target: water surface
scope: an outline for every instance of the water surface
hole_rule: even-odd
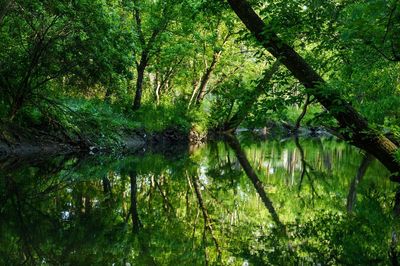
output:
[[[255,265],[288,265],[389,264],[394,253],[392,236],[396,229],[392,216],[393,200],[396,186],[387,179],[388,173],[380,163],[343,142],[330,138],[262,140],[241,136],[239,142],[264,192],[254,186],[255,182],[246,175],[236,153],[226,141],[212,142],[200,147],[191,147],[183,151],[162,154],[144,153],[139,155],[33,158],[29,160],[9,159],[0,161],[0,265],[7,265]]]

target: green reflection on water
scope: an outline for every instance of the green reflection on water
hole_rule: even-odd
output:
[[[260,180],[281,222],[285,227],[285,233],[281,232],[261,200],[249,178],[245,175],[233,150],[223,140],[175,154],[149,154],[119,157],[95,156],[83,158],[55,158],[25,162],[18,160],[5,160],[1,162],[0,201],[0,265],[34,264],[65,265],[152,265],[238,265],[249,264],[253,265],[344,264],[389,264],[391,259],[392,234],[397,228],[392,216],[393,202],[396,186],[388,181],[386,169],[375,160],[364,161],[365,157],[359,150],[332,139],[301,139],[299,148],[293,139],[260,141],[242,137],[241,145]],[[366,174],[356,176],[364,162]]]

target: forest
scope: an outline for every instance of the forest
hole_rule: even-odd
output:
[[[397,235],[400,231],[400,61],[400,0],[48,0],[0,0],[0,264],[9,265],[371,265],[400,265],[400,250]]]

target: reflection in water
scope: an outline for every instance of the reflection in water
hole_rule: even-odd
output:
[[[239,162],[244,170],[246,174],[250,179],[254,186],[257,192],[270,214],[271,214],[272,218],[277,225],[284,230],[284,226],[279,217],[270,199],[267,195],[264,188],[262,183],[248,160],[246,155],[241,148],[239,143],[236,137],[231,135],[227,135],[226,138],[230,146],[234,151]]]
[[[363,158],[355,176],[350,185],[349,193],[347,197],[347,210],[348,212],[352,212],[355,204],[356,202],[356,191],[357,187],[362,180],[368,168],[372,161],[373,161],[374,157],[368,154],[366,154]]]
[[[226,142],[217,142],[175,155],[150,154],[121,157],[94,156],[83,158],[52,158],[32,161],[8,160],[0,161],[0,265],[40,264],[97,265],[206,265],[255,265],[364,264],[390,264],[397,256],[397,241],[392,241],[393,232],[398,226],[392,216],[392,204],[396,187],[384,178],[387,174],[382,166],[344,143],[329,139],[273,140],[261,142],[242,136],[239,141],[231,138]],[[285,228],[283,235],[280,228]]]
[[[204,202],[200,186],[199,187],[199,182],[197,177],[192,177],[192,182],[199,207],[200,208],[203,215],[204,222],[203,238],[203,242],[205,242],[206,236],[206,232],[209,231],[216,248],[218,260],[220,263],[221,257],[221,253],[220,246],[217,239],[216,239],[211,220]],[[205,251],[205,264],[209,265],[209,260],[208,255],[206,249]]]

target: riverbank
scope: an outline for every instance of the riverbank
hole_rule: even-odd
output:
[[[194,129],[189,131],[176,128],[168,128],[159,132],[149,132],[143,129],[124,129],[120,131],[118,138],[112,138],[99,134],[99,139],[88,138],[78,135],[73,137],[65,132],[49,132],[41,130],[32,129],[14,128],[8,127],[0,136],[0,157],[17,156],[31,156],[36,154],[59,155],[77,153],[86,153],[90,154],[105,153],[135,153],[143,151],[164,151],[173,150],[187,147],[190,145],[198,145],[203,143],[209,139],[215,139],[220,137],[224,133],[211,131],[206,133],[202,132],[198,132]],[[298,131],[294,132],[283,123],[276,123],[263,128],[249,129],[242,128],[235,131],[236,134],[246,132],[262,139],[271,137],[274,138],[278,137],[284,139],[292,136],[296,134],[307,137],[331,135],[327,131],[322,128],[300,128]]]
[[[188,133],[175,129],[167,129],[161,132],[147,132],[143,130],[127,130],[117,139],[110,140],[106,143],[90,139],[73,139],[54,134],[44,134],[38,131],[31,131],[31,135],[25,135],[15,134],[14,130],[4,133],[0,140],[0,157],[15,156],[30,156],[36,154],[56,154],[87,153],[91,154],[100,153],[111,153],[115,152],[126,153],[133,153],[142,150],[167,150],[172,147],[183,146],[187,146],[191,140]]]

